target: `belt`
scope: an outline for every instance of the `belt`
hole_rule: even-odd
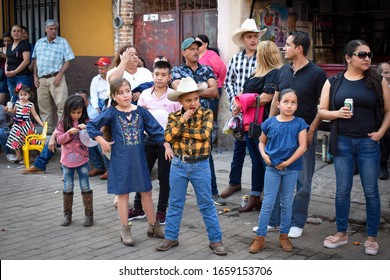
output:
[[[203,161],[209,158],[209,156],[208,155],[198,156],[187,156],[177,155],[173,155],[176,157],[181,161],[189,163],[194,163],[198,162]]]
[[[49,78],[54,77],[60,72],[58,71],[53,73],[39,77],[41,78],[45,78],[45,79]]]

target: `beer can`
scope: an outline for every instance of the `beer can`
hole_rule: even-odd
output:
[[[344,102],[344,106],[347,107],[349,107],[351,112],[353,113],[353,99],[351,98],[346,98]]]
[[[245,207],[247,204],[249,200],[249,195],[243,195],[242,198],[242,202],[241,207]]]

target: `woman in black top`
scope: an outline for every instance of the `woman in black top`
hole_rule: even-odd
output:
[[[348,243],[347,229],[350,206],[350,198],[353,181],[353,174],[355,162],[357,163],[366,201],[367,239],[365,243],[365,253],[369,255],[376,255],[379,247],[376,240],[381,215],[378,187],[378,179],[380,155],[380,140],[384,135],[390,124],[390,93],[387,81],[370,68],[373,55],[367,43],[361,40],[352,40],[345,46],[345,58],[347,66],[346,71],[330,78],[323,86],[319,110],[320,117],[331,121],[330,151],[333,156],[336,178],[336,220],[337,230],[336,234],[325,239],[323,245],[328,248],[335,248]],[[344,102],[348,98],[353,99],[353,111]]]
[[[30,63],[30,45],[28,41],[22,39],[22,29],[20,25],[14,25],[11,30],[11,35],[13,39],[13,43],[7,46],[6,57],[5,72],[7,79],[8,89],[12,99],[12,102],[15,103],[17,99],[17,96],[14,91],[17,84],[21,83],[30,87],[32,86],[32,76],[30,71],[28,67]]]

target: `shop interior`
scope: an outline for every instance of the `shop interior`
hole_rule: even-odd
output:
[[[312,37],[312,49],[309,56],[315,63],[323,65],[338,65],[343,64],[343,50],[347,42],[353,39],[361,39],[366,41],[374,53],[373,64],[377,64],[384,61],[390,61],[390,1],[386,0],[350,0],[346,1],[330,0],[273,0],[267,1],[257,0],[253,0],[251,10],[251,16],[257,20],[261,28],[267,27],[266,39],[274,40],[282,50],[286,38],[292,30],[302,29],[308,32]]]

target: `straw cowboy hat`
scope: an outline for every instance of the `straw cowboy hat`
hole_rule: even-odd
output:
[[[195,92],[201,93],[208,88],[207,84],[206,83],[202,83],[199,88],[198,86],[194,80],[191,77],[181,78],[179,85],[178,84],[177,90],[169,92],[168,95],[168,99],[171,101],[177,101],[180,96],[188,93]]]
[[[266,33],[267,28],[265,28],[262,30],[257,29],[257,26],[254,19],[250,18],[251,19],[247,18],[242,24],[241,27],[234,32],[232,36],[232,40],[236,45],[240,47],[244,47],[244,45],[241,39],[241,37],[244,33],[248,32],[252,32],[259,33],[259,38],[264,35],[265,31]]]

